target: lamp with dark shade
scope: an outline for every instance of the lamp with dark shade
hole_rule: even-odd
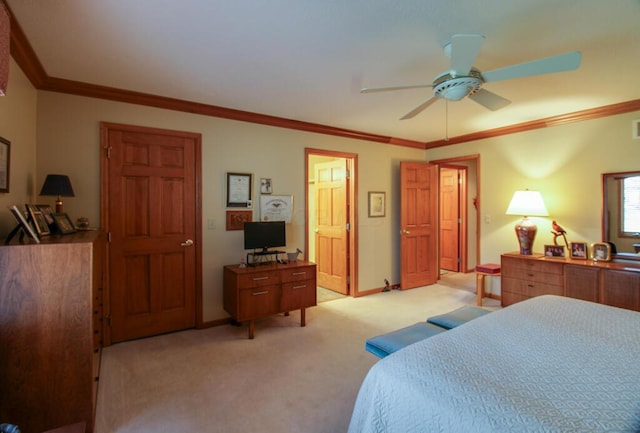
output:
[[[527,217],[532,216],[547,216],[549,215],[540,192],[526,190],[524,191],[516,191],[513,196],[506,212],[507,215],[520,215],[524,218],[516,224],[515,229],[520,248],[520,254],[525,255],[532,255],[533,244],[537,231],[537,226]]]
[[[74,192],[69,177],[65,175],[53,174],[49,174],[46,178],[39,195],[53,196],[57,196],[56,205],[56,213],[63,213],[63,203],[60,197],[74,197]]]

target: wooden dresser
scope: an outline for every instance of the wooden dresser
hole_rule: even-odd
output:
[[[633,310],[640,311],[640,262],[595,262],[591,260],[581,260],[566,258],[549,258],[539,254],[525,256],[517,253],[510,253],[501,255],[501,267],[502,271],[501,290],[502,307],[539,295],[550,294],[565,296]]]
[[[237,265],[224,266],[224,308],[236,322],[249,322],[248,335],[250,339],[254,338],[254,323],[256,319],[300,309],[301,313],[301,327],[306,325],[305,308],[317,305],[316,289],[316,267],[314,263],[298,261],[293,263],[283,264],[273,264],[242,268]]]
[[[93,431],[102,341],[102,305],[104,281],[103,261],[105,249],[104,236],[98,231],[87,231],[70,235],[43,237],[41,243],[1,245],[0,253],[0,421],[18,425],[22,432],[40,432],[79,422],[86,423],[87,432]]]

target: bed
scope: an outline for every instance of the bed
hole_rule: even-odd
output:
[[[640,313],[564,297],[546,295],[534,298],[478,318],[466,324],[409,346],[377,362],[368,373],[358,393],[348,433],[475,432],[640,432]]]

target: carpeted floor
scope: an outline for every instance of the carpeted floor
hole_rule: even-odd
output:
[[[348,297],[322,303],[307,310],[307,327],[299,328],[299,312],[267,318],[256,323],[256,338],[248,341],[246,327],[222,326],[201,330],[192,330],[118,344],[104,348],[98,394],[96,433],[156,433],[160,432],[239,433],[253,432],[268,433],[338,433],[346,431],[357,392],[366,372],[378,359],[363,349],[367,338],[412,324],[465,305],[475,305],[475,274],[444,274],[439,284],[410,290],[385,292],[358,298]],[[498,301],[488,300],[487,304],[499,305]]]

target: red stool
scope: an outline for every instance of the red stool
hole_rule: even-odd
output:
[[[499,264],[483,264],[476,266],[476,276],[477,306],[482,306],[482,302],[484,295],[484,282],[485,276],[500,276],[501,268]]]

